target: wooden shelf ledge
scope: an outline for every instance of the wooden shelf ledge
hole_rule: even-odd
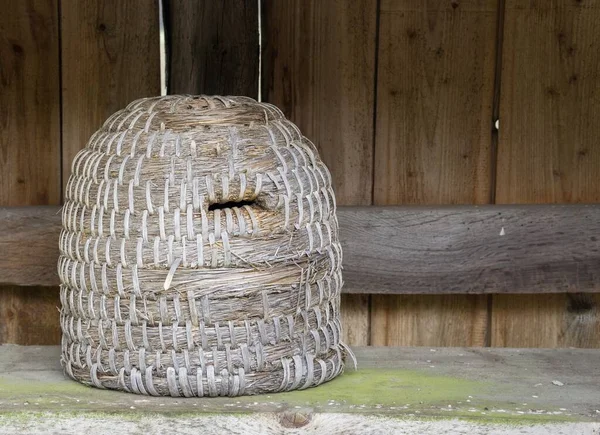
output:
[[[285,427],[306,427],[320,433],[424,433],[489,433],[490,425],[507,434],[552,433],[597,433],[600,427],[600,350],[565,350],[462,348],[355,348],[360,370],[348,370],[344,375],[322,386],[302,391],[250,397],[186,398],[160,398],[96,389],[81,385],[64,377],[60,368],[58,347],[27,347],[0,345],[0,433],[54,431],[77,432],[96,425],[107,433],[142,430],[146,433],[157,433],[167,429],[172,433],[200,433],[208,428],[218,433],[281,433]]]
[[[600,204],[594,205],[540,205],[347,207],[339,207],[340,236],[344,254],[344,292],[370,294],[466,294],[600,292]],[[58,243],[61,222],[60,207],[42,207],[0,208],[0,253],[0,284],[54,286],[59,284],[57,273]]]

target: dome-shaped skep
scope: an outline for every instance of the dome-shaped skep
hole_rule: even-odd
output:
[[[68,376],[89,385],[150,395],[206,396],[254,394],[305,388],[328,381],[342,372],[345,347],[340,341],[341,250],[339,245],[335,200],[329,172],[319,158],[316,149],[276,107],[242,97],[172,96],[138,100],[111,116],[75,158],[66,190],[58,269],[61,281],[62,362]]]

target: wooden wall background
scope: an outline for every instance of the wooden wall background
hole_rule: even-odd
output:
[[[600,0],[261,0],[162,0],[166,30],[168,89],[172,93],[245,94],[277,104],[318,146],[333,175],[340,205],[536,203],[600,202],[600,143]],[[0,0],[3,12],[0,16],[0,206],[59,204],[72,158],[106,117],[135,98],[160,94],[159,0]],[[553,295],[503,295],[389,296],[343,295],[345,338],[352,344],[441,346],[600,347],[600,294],[580,295],[575,287],[572,293]],[[0,343],[55,344],[60,341],[58,289],[0,287]]]

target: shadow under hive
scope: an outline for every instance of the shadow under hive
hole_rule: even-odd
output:
[[[299,389],[324,383],[342,372],[345,347],[340,341],[339,305],[342,282],[335,200],[328,170],[318,157],[317,150],[276,107],[241,97],[169,96],[138,100],[109,118],[74,160],[66,191],[58,268],[61,282],[62,363],[68,376],[89,385],[151,395],[190,396],[243,395]]]

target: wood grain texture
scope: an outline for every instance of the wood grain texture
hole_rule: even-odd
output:
[[[168,93],[173,94],[243,95],[258,98],[259,55],[258,0],[197,0],[193,1],[167,0],[165,21],[168,27],[169,40]]]
[[[515,343],[519,343],[524,347],[541,347],[545,348],[568,347],[599,348],[600,325],[599,319],[600,294],[589,294],[574,293],[570,294],[534,295],[494,295],[491,330],[493,346],[508,347]]]
[[[14,206],[60,204],[61,196],[61,171],[59,29],[58,0],[42,0],[20,1],[0,0],[2,11],[0,15],[0,206]],[[56,344],[60,341],[55,328],[58,324],[58,313],[53,305],[48,304],[52,294],[58,296],[58,289],[36,288],[20,289],[12,286],[0,287],[0,343],[44,344]],[[12,257],[13,263],[23,257],[21,246],[15,246],[13,251],[0,248],[3,257]],[[1,230],[9,232],[13,229],[5,227]],[[29,273],[38,272],[34,266]],[[19,277],[25,278],[21,269]],[[50,328],[44,327],[47,320]]]
[[[344,292],[358,294],[446,294],[600,292],[600,243],[596,235],[600,233],[600,205],[473,206],[339,207],[340,237],[344,254]],[[0,256],[0,283],[28,285],[57,285],[56,264],[61,218],[57,207],[25,207],[21,208],[0,208],[0,222],[8,230],[0,233],[0,251],[15,252],[18,256]],[[464,312],[481,303],[468,302]]]
[[[597,181],[600,168],[600,149],[597,145],[600,132],[599,116],[600,104],[600,4],[587,0],[578,1],[554,0],[547,2],[532,2],[524,0],[506,0],[505,31],[500,109],[497,197],[497,203],[531,203],[600,202],[600,187]]]
[[[62,69],[63,187],[67,181],[71,171],[71,163],[76,153],[85,146],[92,133],[97,130],[110,115],[138,98],[160,94],[159,29],[158,1],[152,0],[121,1],[117,0],[62,0],[61,11]]]
[[[390,297],[386,295],[372,295],[373,309],[371,319],[371,328],[378,332],[373,334],[372,345],[377,346],[385,346],[391,344],[395,346],[436,346],[440,343],[451,343],[461,346],[480,346],[485,343],[487,331],[487,299],[483,297],[476,297],[464,295],[419,295],[407,295]]]
[[[2,11],[0,15],[0,206],[16,206],[36,204],[59,204],[61,195],[60,174],[60,110],[58,16],[57,0],[12,1],[0,0]]]
[[[378,63],[374,201],[378,205],[411,204],[482,204],[490,201],[492,108],[494,83],[497,0],[479,0],[432,2],[413,0],[381,0]],[[389,345],[427,343],[445,346],[457,345],[464,342],[462,325],[485,325],[487,321],[486,296],[455,296],[423,299],[413,296],[398,299],[378,297],[373,303],[371,341]],[[450,326],[435,322],[429,327],[420,321],[424,318],[454,318]],[[484,345],[485,341],[470,341],[471,345]],[[414,338],[414,342],[407,341],[407,337]],[[486,334],[477,334],[479,340]],[[390,336],[389,329],[396,333]]]
[[[344,292],[420,294],[519,293],[600,292],[600,205],[540,205],[534,206],[353,207],[339,208],[340,237],[344,251]]]
[[[59,317],[60,304],[59,291],[57,287],[50,288],[2,286],[0,290],[0,343],[7,343],[25,345],[55,345],[60,343],[61,333]]]
[[[323,1],[317,0],[262,1],[262,99],[280,107],[284,112],[318,148],[321,156],[331,171],[338,205],[372,205],[374,115],[377,0],[358,0],[351,2],[340,0]],[[364,345],[369,343],[369,297],[362,295],[347,295],[342,298],[342,311],[345,342],[354,345]]]
[[[488,203],[490,196],[490,151],[494,69],[495,35],[497,8],[496,1],[424,2],[417,0],[381,0],[375,163],[375,205],[420,204]]]
[[[598,117],[600,110],[600,4],[587,0],[578,1],[556,0],[545,2],[533,2],[521,0],[506,0],[500,116],[496,199],[498,203],[531,203],[600,202],[600,186],[597,180],[600,169],[600,149],[597,145],[600,128]],[[600,347],[600,307],[598,299],[591,295],[558,295],[551,298],[497,296],[494,300],[492,344],[502,346],[573,346]],[[576,284],[570,291],[581,291]],[[573,309],[573,304],[586,309]]]
[[[61,226],[61,216],[59,207],[42,207],[30,206],[26,207],[14,207],[0,208],[0,226],[4,229],[0,235],[0,251],[11,255],[0,255],[0,284],[8,284],[26,286],[54,286],[60,284],[57,273],[57,264],[59,252],[58,245]]]
[[[371,344],[369,339],[370,335],[370,327],[371,321],[370,310],[371,296],[368,294],[352,294],[344,293],[341,297],[341,319],[343,331],[343,339],[345,343],[353,345],[367,345]]]

